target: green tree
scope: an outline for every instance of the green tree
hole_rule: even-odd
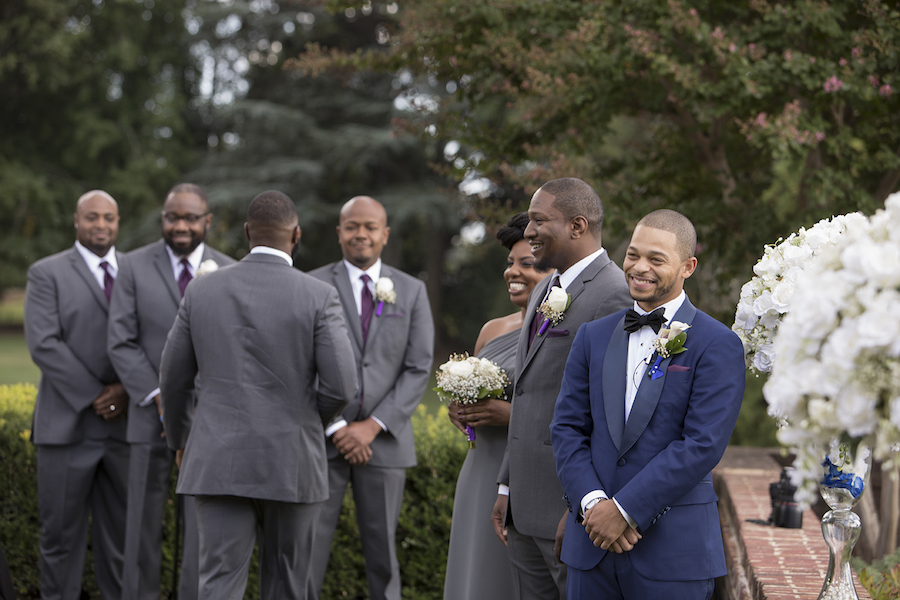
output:
[[[174,179],[189,159],[189,143],[184,116],[186,100],[182,78],[186,58],[182,51],[182,3],[177,0],[145,0],[141,3],[112,0],[8,0],[0,6],[0,171],[0,288],[23,284],[25,270],[31,262],[72,243],[71,229],[75,198],[91,188],[104,188],[119,200],[124,229],[158,197],[170,179]]]

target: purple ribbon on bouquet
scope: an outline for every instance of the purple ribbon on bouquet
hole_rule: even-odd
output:
[[[475,442],[476,437],[474,429],[468,424],[466,424],[466,434],[470,449],[474,449],[476,447]]]

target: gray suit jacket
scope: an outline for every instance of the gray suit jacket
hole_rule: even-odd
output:
[[[296,270],[278,256],[251,253],[240,262],[203,276],[189,285],[162,354],[160,378],[167,441],[171,449],[186,448],[176,492],[191,495],[227,495],[295,503],[319,502],[329,497],[323,424],[331,421],[357,393],[356,369],[349,359],[352,351],[336,290]],[[195,415],[194,410],[195,376],[197,393]]]
[[[181,299],[164,240],[160,240],[127,253],[125,263],[120,268],[110,306],[110,316],[108,330],[108,343],[109,355],[129,395],[129,408],[127,432],[128,441],[132,443],[159,442],[162,429],[155,404],[143,407],[138,406],[159,384],[159,364],[166,337],[174,322]],[[233,259],[205,245],[203,260],[213,259],[220,267],[235,263]]]
[[[34,414],[32,438],[36,444],[68,444],[87,439],[101,439],[109,437],[125,441],[125,419],[108,422],[95,414],[92,404],[105,385],[119,381],[107,354],[106,335],[108,309],[107,300],[97,281],[76,249],[72,248],[40,260],[29,268],[25,303],[24,326],[27,344],[33,360],[42,371]],[[121,270],[124,258],[117,253],[117,261]]]
[[[338,291],[350,332],[354,357],[363,397],[361,408],[357,397],[344,411],[342,416],[349,422],[375,417],[385,424],[387,432],[379,434],[370,446],[373,453],[369,465],[380,467],[411,467],[416,465],[415,445],[410,419],[426,388],[433,364],[434,326],[424,282],[382,263],[381,276],[392,279],[397,297],[396,304],[384,304],[381,316],[373,315],[365,347],[363,342],[361,325],[347,270],[342,260],[311,271],[311,275],[335,287]],[[328,444],[329,458],[337,458],[340,454],[329,439]]]
[[[522,534],[553,540],[560,517],[567,509],[562,488],[557,476],[549,429],[571,344],[580,325],[634,305],[622,270],[609,259],[606,251],[585,268],[567,289],[572,301],[562,321],[528,346],[532,319],[539,318],[535,311],[545,295],[551,279],[547,277],[532,291],[519,339],[517,353],[517,375],[513,396],[507,449],[497,482],[510,486],[510,504],[516,529]]]

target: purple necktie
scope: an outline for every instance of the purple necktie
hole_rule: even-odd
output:
[[[114,283],[114,279],[109,270],[110,266],[108,262],[102,261],[100,265],[104,272],[104,293],[108,302],[110,301]]]
[[[366,342],[375,305],[374,300],[368,285],[371,279],[365,272],[360,278],[363,283],[361,294],[361,307],[360,320],[362,331],[364,346]]]
[[[181,297],[183,297],[188,284],[193,278],[190,272],[189,268],[189,264],[188,259],[184,258],[179,262],[183,267],[178,279],[178,286],[180,291]]]
[[[530,329],[529,348],[531,347],[541,325],[545,319],[540,311],[536,311],[533,317]],[[559,286],[559,276],[555,275],[547,289],[547,294],[545,294],[545,300],[548,294],[549,296],[549,291],[555,286]]]

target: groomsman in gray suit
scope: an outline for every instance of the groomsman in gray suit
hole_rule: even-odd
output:
[[[177,492],[196,496],[200,543],[200,596],[201,600],[243,599],[254,542],[259,537],[262,598],[270,600],[317,598],[310,582],[314,535],[322,504],[329,494],[324,429],[356,395],[357,381],[341,305],[335,289],[293,268],[291,254],[300,238],[296,208],[285,194],[270,190],[257,196],[250,204],[245,231],[252,250],[241,262],[197,279],[188,288],[162,355],[160,382],[168,447],[184,450]]]
[[[359,195],[342,206],[337,233],[344,260],[314,270],[309,274],[337,288],[350,331],[354,358],[360,383],[359,396],[343,412],[342,418],[328,428],[329,496],[317,535],[314,574],[316,589],[322,590],[333,537],[348,482],[352,487],[365,562],[369,595],[374,600],[400,600],[401,587],[395,540],[405,482],[406,468],[416,465],[415,447],[410,419],[425,390],[433,363],[434,326],[425,287],[422,281],[382,263],[381,254],[390,232],[384,207],[372,198]]]
[[[130,404],[127,433],[131,449],[123,587],[125,600],[158,600],[160,591],[160,572],[163,518],[174,454],[166,447],[160,415],[159,370],[161,354],[187,284],[201,273],[236,262],[229,257],[209,247],[204,241],[212,219],[206,193],[200,186],[186,183],[174,186],[167,195],[162,210],[162,239],[130,252],[119,276],[111,304],[108,333],[109,355],[130,397]],[[178,595],[180,600],[197,599],[198,541],[193,497],[183,498],[184,540]]]
[[[41,599],[80,599],[89,520],[92,526],[94,569],[102,599],[119,600],[122,596],[122,564],[125,529],[126,491],[129,449],[125,439],[127,395],[107,355],[106,334],[109,299],[118,270],[123,266],[123,257],[114,250],[119,220],[116,202],[108,193],[97,190],[85,193],[77,202],[75,217],[76,241],[74,247],[36,262],[28,271],[24,318],[25,336],[32,359],[42,371],[34,414],[32,439],[36,446],[39,511],[42,523],[39,545]]]
[[[590,185],[575,177],[549,181],[533,195],[528,212],[530,220],[524,236],[531,244],[537,267],[556,270],[532,290],[518,344],[516,378],[513,395],[507,451],[498,478],[500,492],[491,517],[498,535],[508,546],[516,598],[533,600],[565,599],[566,569],[559,559],[562,532],[568,510],[562,488],[557,476],[549,428],[571,344],[580,325],[629,307],[632,301],[622,270],[612,262],[601,244],[602,201]],[[568,294],[570,304],[556,323],[539,309],[555,286]]]

